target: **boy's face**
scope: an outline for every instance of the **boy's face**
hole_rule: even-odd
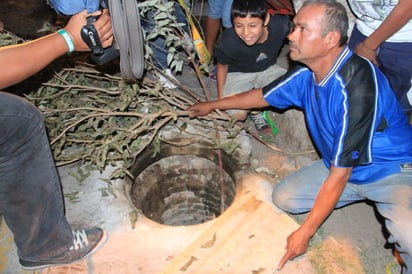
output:
[[[249,16],[244,18],[238,17],[233,18],[233,24],[234,30],[238,37],[243,40],[246,45],[251,46],[257,43],[262,43],[266,40],[268,36],[268,32],[267,27],[265,27],[266,23],[261,19],[256,17],[251,17]],[[270,21],[268,16],[266,21]]]

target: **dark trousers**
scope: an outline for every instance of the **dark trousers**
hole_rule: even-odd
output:
[[[72,245],[72,237],[71,228],[65,217],[63,199],[60,181],[51,152],[42,117],[39,111],[25,99],[6,93],[0,92],[0,210],[8,226],[13,233],[19,257],[26,260],[34,260],[55,255],[62,252]]]
[[[167,38],[160,34],[156,37],[147,41],[150,47],[153,52],[152,56],[152,60],[155,67],[161,70],[164,70],[170,67],[169,66],[167,56],[169,52],[166,42]],[[177,1],[174,4],[174,8],[175,8],[173,13],[176,18],[177,23],[183,24],[182,28],[185,33],[189,31],[186,15],[184,10]],[[155,12],[149,11],[145,16],[141,18],[141,25],[144,30],[149,34],[154,30],[156,25],[156,21],[154,20]],[[190,8],[190,0],[185,0],[187,7]],[[169,2],[169,0],[165,0],[165,2]]]

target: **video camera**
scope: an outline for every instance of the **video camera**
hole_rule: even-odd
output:
[[[98,18],[97,16],[91,16],[87,18],[87,23],[81,30],[81,36],[83,40],[89,47],[92,51],[92,57],[91,57],[93,61],[100,65],[107,63],[116,58],[120,56],[120,52],[115,45],[105,49],[103,48],[96,29],[93,24]],[[100,0],[100,9],[109,9],[108,5],[107,0]]]
[[[101,65],[109,62],[115,58],[120,57],[120,68],[122,77],[129,79],[138,79],[142,77],[145,68],[144,49],[144,40],[138,8],[136,0],[112,0],[109,7],[108,0],[47,0],[48,4],[59,13],[67,15],[72,15],[80,12],[86,9],[89,14],[100,9],[109,9],[112,17],[112,28],[115,39],[112,46],[108,48],[103,48],[96,29],[93,23],[99,18],[97,17],[88,17],[87,23],[81,30],[81,37],[93,52],[91,57],[97,64]]]
[[[120,56],[120,52],[115,44],[108,48],[103,48],[96,29],[93,24],[99,17],[93,16],[87,17],[87,23],[81,30],[81,36],[83,40],[89,47],[92,51],[91,59],[96,63],[100,65],[107,63],[116,58]],[[90,13],[100,9],[108,9],[108,4],[107,0],[74,0],[70,1],[64,0],[48,0],[47,3],[58,13],[66,15],[72,15],[77,13],[85,9]]]

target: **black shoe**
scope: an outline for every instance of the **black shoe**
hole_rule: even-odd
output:
[[[72,231],[73,235],[73,244],[68,250],[61,253],[55,256],[35,261],[28,261],[20,259],[19,261],[23,268],[27,270],[34,270],[54,266],[64,265],[73,263],[78,261],[84,259],[95,252],[102,246],[106,239],[105,231],[100,228],[95,227],[87,230],[82,229],[74,230]]]

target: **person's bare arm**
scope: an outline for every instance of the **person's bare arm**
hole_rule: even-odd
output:
[[[223,96],[223,92],[224,86],[226,82],[226,79],[228,71],[228,65],[224,65],[219,63],[217,63],[216,67],[216,71],[217,89],[217,98],[222,98]]]
[[[315,201],[313,208],[301,226],[288,237],[287,240],[286,252],[279,262],[278,269],[281,269],[287,261],[292,259],[306,252],[310,240],[320,226],[333,210],[335,207],[343,191],[352,172],[352,168],[343,168],[331,167],[329,174],[320,189]]]
[[[0,88],[4,88],[17,83],[33,75],[45,67],[57,58],[64,54],[68,51],[68,47],[63,37],[59,33],[54,33],[26,43],[0,48]],[[86,25],[87,12],[84,11],[71,17],[68,23],[64,28],[70,36],[73,42],[75,51],[86,51],[90,50],[81,38],[80,31],[83,26]],[[104,10],[103,13],[94,24],[101,40],[103,47],[107,47],[111,45],[113,41],[111,22],[107,10]],[[101,15],[99,11],[91,15]]]
[[[385,41],[391,36],[402,28],[412,17],[412,0],[399,0],[399,2],[395,8],[391,12],[388,16],[376,30],[368,37],[361,43],[356,47],[355,52],[356,53],[372,61],[373,63],[378,64],[376,56],[376,50],[379,46],[379,45]]]
[[[202,116],[206,115],[216,109],[224,110],[233,109],[245,109],[260,108],[268,106],[268,103],[263,99],[262,89],[256,89],[225,97],[217,100],[198,103],[186,109],[191,112],[189,117]]]

